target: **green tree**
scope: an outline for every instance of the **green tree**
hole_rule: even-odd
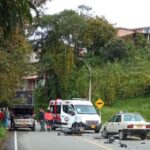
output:
[[[7,38],[7,40],[3,38],[2,34],[1,33],[0,40],[0,83],[0,101],[2,104],[2,101],[8,103],[9,103],[10,100],[15,97],[15,94],[16,90],[18,87],[23,76],[27,75],[29,72],[31,68],[30,69],[30,65],[28,62],[28,56],[30,53],[31,47],[25,38],[20,32],[19,30],[15,30],[12,35]]]
[[[55,97],[68,98],[76,96],[80,97],[81,96],[87,96],[87,92],[88,92],[86,84],[88,85],[88,78],[89,77],[85,77],[87,80],[81,80],[83,85],[86,87],[80,90],[81,85],[78,86],[76,83],[78,74],[77,71],[81,67],[78,62],[80,48],[86,48],[89,50],[96,50],[93,47],[97,49],[102,46],[115,36],[115,30],[105,19],[96,17],[96,18],[92,17],[82,13],[78,14],[78,13],[72,10],[65,10],[61,12],[61,13],[49,16],[43,16],[41,19],[40,24],[35,24],[34,28],[35,32],[31,32],[41,38],[36,39],[33,41],[35,48],[41,50],[40,54],[39,74],[46,74],[46,84],[43,88],[45,92],[41,94],[45,94],[48,97]],[[103,41],[103,44],[98,44],[98,41]],[[86,75],[88,75],[86,70]],[[97,43],[94,41],[97,40]],[[81,91],[84,91],[83,94]],[[79,68],[77,67],[79,64]],[[83,81],[85,81],[84,85]]]
[[[44,3],[45,3],[46,0],[13,0],[1,0],[0,3],[0,27],[1,27],[3,31],[5,36],[7,35],[14,30],[16,26],[21,25],[21,28],[25,22],[25,20],[30,22],[31,24],[32,20],[32,16],[30,8],[36,12],[37,15],[38,13],[37,7],[38,7]],[[27,22],[26,23],[27,25]]]
[[[127,60],[128,56],[128,45],[121,39],[114,39],[108,42],[108,43],[104,45],[105,46],[99,49],[99,53],[100,59],[105,61],[106,62],[110,61],[111,62],[125,60]]]
[[[109,25],[109,23],[104,17],[102,18],[99,17],[93,18],[92,17],[87,20],[87,25],[88,27],[86,28],[85,35],[89,42],[89,49],[96,55],[98,55],[98,50],[111,40],[116,36],[116,31],[110,23]]]

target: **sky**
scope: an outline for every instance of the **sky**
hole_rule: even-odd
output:
[[[45,13],[48,14],[53,14],[58,13],[64,10],[65,9],[70,9],[77,10],[78,6],[83,4],[92,8],[92,11],[91,11],[96,17],[96,15],[100,17],[103,16],[105,17],[108,22],[112,24],[116,27],[132,28],[149,27],[150,25],[150,13],[149,9],[150,5],[150,0],[51,0],[51,2],[49,2],[46,4],[46,8]]]

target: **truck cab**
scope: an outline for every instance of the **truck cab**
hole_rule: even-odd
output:
[[[88,101],[85,99],[78,99],[66,100],[59,99],[55,100],[51,100],[49,104],[50,110],[53,115],[54,121],[54,128],[71,128],[78,124],[83,125],[81,126],[85,129],[83,130],[93,130],[97,133],[99,132],[101,125],[101,119],[99,115],[97,113],[93,105],[90,101]]]

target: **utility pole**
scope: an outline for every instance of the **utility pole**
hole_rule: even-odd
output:
[[[84,59],[80,58],[79,59],[80,61],[81,59],[84,63],[89,72],[89,87],[88,96],[88,100],[91,101],[91,69]]]

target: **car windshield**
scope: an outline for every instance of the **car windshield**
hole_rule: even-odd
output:
[[[93,106],[91,105],[75,105],[75,110],[76,110],[78,114],[96,114],[96,112]]]
[[[144,121],[144,118],[139,114],[128,114],[124,115],[124,121]]]

